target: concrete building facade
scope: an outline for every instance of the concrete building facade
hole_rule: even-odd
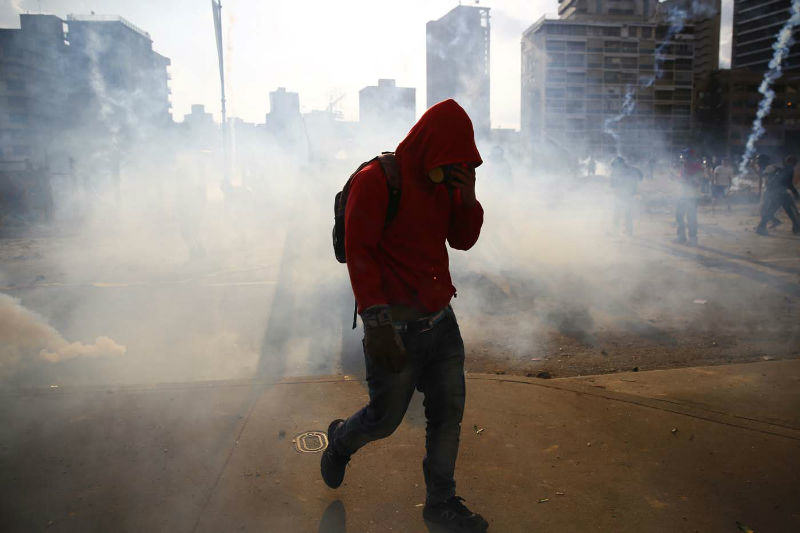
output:
[[[66,29],[62,20],[58,17],[45,15],[20,15],[20,29],[0,29],[0,160],[4,169],[23,169],[27,165],[46,166],[51,158],[57,132],[65,130],[71,121],[73,109],[70,105],[71,88],[76,82],[68,63],[70,50],[66,42]]]
[[[731,64],[733,69],[745,68],[753,71],[762,72],[766,71],[774,53],[772,48],[778,33],[790,16],[791,0],[734,0],[733,25],[733,34]],[[784,60],[783,67],[784,72],[793,72],[800,71],[800,43],[797,42],[800,32],[796,28],[794,33],[795,43],[791,48],[788,57]]]
[[[119,145],[145,135],[150,128],[161,128],[171,122],[168,59],[153,51],[150,36],[119,17],[69,16],[64,20],[52,15],[20,15],[20,29],[0,29],[0,101],[4,104],[0,113],[0,159],[12,167],[24,161],[49,166],[59,159],[67,160],[95,141],[102,143],[114,142]]]
[[[80,73],[80,83],[75,92],[76,105],[85,109],[84,119],[91,120],[144,133],[149,129],[163,127],[171,121],[171,110],[168,66],[171,60],[154,51],[150,35],[121,17],[89,15],[68,15],[67,21],[73,68]]]
[[[521,123],[523,141],[529,143],[552,143],[575,155],[614,155],[618,150],[633,157],[643,156],[659,145],[669,150],[684,146],[690,134],[692,109],[693,45],[692,27],[688,26],[666,43],[667,27],[663,24],[645,21],[597,21],[570,19],[549,20],[543,17],[525,31],[522,38]],[[628,93],[633,106],[627,116],[623,107]],[[656,62],[656,49],[662,45],[660,59]]]
[[[490,128],[490,25],[489,8],[485,7],[459,5],[438,20],[428,22],[426,26],[426,55],[427,103],[428,107],[448,98],[453,98],[465,109],[471,118],[477,135],[487,136]]]
[[[364,128],[373,129],[388,125],[393,128],[398,127],[408,130],[415,123],[416,107],[416,89],[407,87],[397,87],[395,79],[379,79],[377,86],[369,86],[362,88],[359,92],[359,121]]]
[[[762,95],[757,91],[762,79],[762,73],[746,69],[732,69],[714,71],[697,82],[695,98],[696,102],[695,124],[700,136],[700,142],[706,152],[717,155],[729,155],[738,159],[744,151],[746,142],[752,130],[752,126]],[[795,74],[781,77],[772,87],[776,94],[769,114],[762,123],[766,132],[758,144],[758,151],[769,153],[780,158],[787,152],[800,153],[800,77]]]
[[[294,122],[300,119],[299,93],[287,91],[285,87],[278,87],[276,90],[269,93],[270,111],[266,116],[265,120],[267,124],[273,123],[277,128],[288,122]]]
[[[721,21],[721,0],[666,0],[658,5],[659,14],[663,20],[667,20],[671,9],[678,9],[689,16],[687,21],[694,27],[694,67],[695,77],[703,77],[719,69],[720,29]]]
[[[591,20],[597,20],[601,18],[608,20],[614,19],[621,20],[650,20],[656,15],[658,0],[559,0],[558,14],[560,19]]]

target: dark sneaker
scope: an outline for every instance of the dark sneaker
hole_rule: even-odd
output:
[[[424,519],[430,522],[444,527],[447,531],[463,533],[482,533],[488,530],[488,522],[480,515],[472,512],[461,502],[465,501],[460,497],[454,496],[444,502],[431,505],[426,504],[423,510],[423,515]]]
[[[679,244],[683,245],[687,244],[687,241],[685,237],[683,238],[679,237],[671,241],[675,244]]]
[[[760,235],[767,236],[768,234],[768,233],[766,229],[761,227],[757,227],[754,232]]]
[[[321,458],[321,474],[324,481],[330,488],[337,488],[342,484],[347,464],[350,459],[350,455],[343,455],[335,451],[333,444],[333,438],[334,430],[345,421],[341,419],[337,419],[330,423],[327,433],[328,439],[328,445]]]
[[[698,242],[697,237],[690,237],[688,244],[690,246],[696,247],[698,244]]]

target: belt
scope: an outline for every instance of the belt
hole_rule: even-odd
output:
[[[433,314],[414,320],[393,322],[393,326],[398,332],[409,333],[419,333],[429,331],[446,316],[446,312],[449,306]]]

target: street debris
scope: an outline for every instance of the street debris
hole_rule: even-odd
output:
[[[59,388],[59,385],[53,384],[48,387],[51,389],[55,389]]]
[[[485,428],[481,427],[480,427],[477,425],[473,425],[473,429],[474,429],[476,435],[480,435],[484,430],[485,432]]]
[[[675,427],[674,426],[671,430],[671,433],[674,435],[676,435],[678,431],[679,430]]]
[[[591,442],[587,442],[587,447],[591,447]]]
[[[425,505],[422,503],[418,503],[420,504],[416,504],[415,507],[420,508],[418,507],[422,507]]]
[[[768,361],[773,360],[773,357],[769,356],[762,356],[761,359],[765,361]]]
[[[550,499],[548,498],[542,498],[538,500],[537,503],[545,503],[550,501]]]
[[[742,532],[745,533],[755,533],[755,531],[748,526],[739,522],[740,521],[736,521],[737,528]]]
[[[563,496],[566,494],[563,492],[557,491],[555,494],[558,496]]]
[[[543,359],[540,357],[535,357],[530,359],[532,360],[530,361],[540,361]]]
[[[542,379],[551,379],[551,377],[552,377],[550,373],[546,371],[540,371],[542,372],[538,372],[535,377]]]
[[[707,303],[707,300],[703,299],[696,299],[692,302],[695,304],[699,304],[703,305]]]

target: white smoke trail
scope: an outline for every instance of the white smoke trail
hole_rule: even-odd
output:
[[[668,11],[667,20],[670,25],[664,38],[654,53],[654,74],[640,80],[641,88],[651,87],[655,81],[663,76],[662,65],[665,60],[665,55],[664,51],[671,41],[673,37],[684,29],[686,21],[690,13],[686,10],[676,6],[671,6]],[[619,136],[615,129],[621,120],[631,115],[636,108],[635,94],[639,87],[628,85],[626,91],[620,113],[604,121],[604,132],[612,136],[614,140],[616,154],[619,155]],[[692,6],[692,13],[696,8],[699,14],[706,14],[705,5],[695,1]]]
[[[635,108],[635,87],[628,85],[626,88],[626,92],[621,109],[620,113],[613,117],[609,118],[604,121],[604,132],[612,136],[614,140],[616,156],[620,156],[619,147],[619,136],[615,129],[616,125],[625,117],[631,115]]]
[[[54,363],[78,357],[95,357],[118,356],[125,354],[127,348],[106,337],[98,337],[93,345],[76,342],[70,343],[54,328],[48,324],[42,317],[22,306],[19,301],[5,294],[0,293],[0,379],[12,375],[22,363],[33,358]]]
[[[746,148],[739,165],[739,174],[744,175],[747,171],[747,167],[755,152],[755,144],[764,134],[763,120],[770,112],[775,93],[771,86],[782,74],[782,62],[789,53],[791,47],[794,43],[793,32],[795,27],[800,26],[800,0],[793,0],[791,8],[791,15],[779,32],[776,41],[773,45],[774,54],[769,64],[769,70],[764,76],[759,91],[763,96],[758,108],[755,119],[752,126],[751,133],[746,143]]]

